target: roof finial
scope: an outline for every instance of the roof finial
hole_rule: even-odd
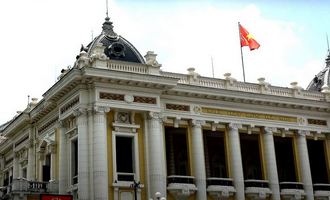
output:
[[[328,35],[326,32],[326,36],[327,42],[328,52],[330,52],[329,44]]]
[[[113,31],[113,27],[112,23],[113,24],[110,20],[110,18],[108,12],[108,0],[106,0],[106,15],[105,22],[103,24],[102,29],[103,29],[102,33],[110,37],[110,38],[114,38],[114,39],[118,37],[118,35]]]
[[[106,19],[109,19],[108,10],[108,0],[106,0]]]
[[[329,45],[328,34],[326,33],[327,44],[328,50],[328,54],[326,60],[325,58],[326,63],[326,67],[330,67],[330,50]]]

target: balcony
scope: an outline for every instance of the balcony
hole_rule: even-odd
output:
[[[207,178],[207,191],[210,196],[214,199],[227,199],[233,196],[235,196],[234,195],[236,191],[234,187],[233,186],[233,180],[230,178],[219,178],[209,177],[211,178]]]
[[[257,200],[263,200],[268,198],[272,193],[270,189],[269,190],[269,185],[267,180],[261,180],[247,179],[249,180],[245,180],[245,192],[246,196],[250,199]]]
[[[4,197],[10,195],[33,194],[49,193],[56,194],[58,193],[58,184],[56,181],[44,182],[33,181],[29,181],[23,178],[19,178],[17,179],[13,179],[12,183],[10,185],[6,186],[0,188],[1,195],[0,197]]]
[[[329,200],[330,198],[330,184],[314,184],[313,187],[315,200]]]
[[[194,177],[190,176],[183,176],[171,175],[173,176],[168,176],[167,181],[167,189],[172,196],[177,200],[183,200],[187,199],[198,190],[194,183]]]
[[[283,200],[299,200],[304,199],[305,194],[306,196],[303,186],[303,184],[299,182],[280,182],[280,188],[281,196]]]

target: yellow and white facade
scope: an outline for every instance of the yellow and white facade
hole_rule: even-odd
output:
[[[57,82],[43,94],[43,99],[38,102],[35,98],[23,112],[7,123],[1,126],[0,163],[0,185],[3,199],[38,199],[38,193],[71,194],[73,199],[86,200],[128,200],[136,198],[143,200],[166,198],[170,200],[245,199],[270,199],[274,200],[287,199],[330,199],[330,94],[326,88],[322,92],[305,90],[293,83],[290,88],[272,86],[260,78],[257,84],[239,82],[228,74],[222,79],[203,77],[189,67],[187,75],[162,71],[153,52],[148,52],[144,59],[127,40],[115,33],[111,22],[106,18],[101,35],[95,38],[87,47],[83,47],[73,67],[63,72]],[[133,181],[139,182],[136,193],[132,185]]]

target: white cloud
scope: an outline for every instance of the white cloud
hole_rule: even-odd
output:
[[[152,6],[148,7],[122,6],[113,0],[110,4],[110,14],[117,33],[122,35],[136,46],[143,56],[147,50],[154,50],[158,55],[159,62],[163,64],[162,70],[185,73],[188,67],[195,67],[197,72],[205,76],[212,76],[211,56],[213,56],[216,77],[221,78],[224,73],[231,72],[237,79],[242,80],[242,75],[237,22],[240,21],[255,37],[261,45],[260,49],[250,52],[247,48],[243,49],[248,82],[255,82],[258,77],[264,77],[273,85],[289,86],[290,81],[300,81],[305,87],[316,73],[321,69],[323,60],[319,62],[315,58],[308,60],[297,56],[305,47],[299,34],[304,31],[304,27],[299,26],[291,22],[279,21],[265,18],[261,10],[253,4],[239,9],[232,10],[221,8],[217,5],[187,5],[174,8],[160,7],[156,9]],[[14,0],[0,3],[0,23],[3,29],[0,33],[1,54],[0,75],[1,95],[0,124],[11,118],[17,110],[23,110],[27,102],[27,95],[40,97],[54,82],[61,69],[73,64],[76,55],[82,43],[86,45],[91,39],[91,31],[93,30],[95,36],[100,33],[105,14],[104,1],[96,1],[89,0],[51,1],[31,0],[33,1]],[[299,58],[305,62],[299,67],[296,63]]]

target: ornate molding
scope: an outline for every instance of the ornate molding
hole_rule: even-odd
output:
[[[56,123],[57,123],[58,119],[59,119],[57,115],[55,118],[54,116],[54,118],[50,120],[45,123],[39,128],[38,129],[37,131],[39,135],[43,132],[48,129]]]
[[[277,115],[260,113],[244,112],[243,112],[232,110],[219,109],[215,108],[201,107],[202,113],[219,115],[222,116],[231,116],[243,118],[256,119],[266,120],[279,121],[286,122],[297,123],[297,117],[286,116],[282,115]]]
[[[62,114],[66,112],[72,108],[79,103],[80,99],[79,101],[79,96],[77,96],[71,100],[66,104],[60,108],[60,114]]]

